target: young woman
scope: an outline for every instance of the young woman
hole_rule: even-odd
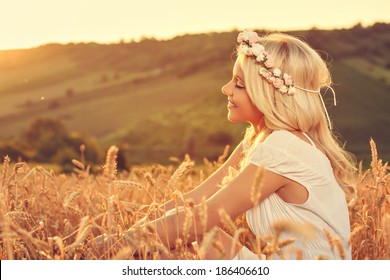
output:
[[[256,236],[273,235],[273,223],[288,221],[301,225],[308,223],[313,225],[317,231],[315,239],[305,239],[298,235],[288,234],[282,237],[296,237],[292,245],[297,251],[282,248],[283,255],[294,259],[298,249],[303,259],[314,259],[318,257],[336,259],[340,256],[331,249],[325,232],[339,238],[346,259],[351,258],[351,248],[347,245],[350,232],[349,217],[345,194],[351,186],[349,181],[354,171],[353,159],[340,145],[332,133],[331,123],[321,95],[322,90],[331,88],[331,78],[325,62],[321,58],[310,46],[298,39],[284,34],[272,34],[262,37],[250,30],[238,34],[237,58],[234,65],[232,79],[222,87],[222,92],[227,98],[228,119],[232,122],[248,122],[250,125],[243,140],[236,148],[227,161],[213,174],[194,190],[184,195],[185,200],[191,198],[194,202],[194,213],[196,222],[200,220],[199,216],[202,197],[207,207],[207,228],[222,224],[217,210],[222,208],[233,219],[245,212],[249,227]],[[162,242],[173,248],[176,238],[182,237],[180,230],[185,218],[185,211],[170,211],[162,218],[158,218],[152,221]],[[251,189],[260,165],[264,167],[258,201],[254,204],[251,198]],[[232,256],[236,259],[251,259],[258,257],[246,247],[237,245]],[[229,167],[238,168],[238,174],[223,187],[219,187],[223,178],[227,176]],[[230,248],[233,239],[221,230],[219,234],[225,244],[225,248]],[[192,242],[198,237],[194,227],[191,227],[187,241]],[[167,210],[175,208],[174,201],[169,201],[159,208]]]

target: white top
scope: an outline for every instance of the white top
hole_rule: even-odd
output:
[[[300,224],[309,223],[318,228],[319,236],[311,241],[286,233],[279,240],[290,237],[298,238],[295,242],[283,249],[285,255],[291,258],[295,258],[295,253],[291,246],[302,251],[304,259],[313,259],[321,255],[333,259],[339,259],[336,247],[333,253],[322,229],[328,230],[332,236],[339,236],[344,246],[346,259],[351,259],[351,249],[347,244],[350,233],[349,213],[344,193],[335,178],[329,160],[314,144],[310,137],[306,136],[312,144],[306,142],[288,131],[278,130],[272,132],[264,142],[256,144],[249,156],[250,163],[257,166],[262,165],[268,170],[292,180],[304,186],[308,192],[308,200],[302,204],[287,203],[274,192],[257,206],[247,211],[246,215],[248,224],[254,234],[261,236],[273,235],[271,226],[275,222],[281,220],[291,220]],[[246,249],[240,258],[252,258]]]

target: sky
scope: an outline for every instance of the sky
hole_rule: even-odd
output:
[[[212,31],[228,31],[234,29],[254,28],[280,31],[309,29],[314,27],[322,29],[349,28],[359,23],[365,26],[378,22],[385,22],[390,23],[390,0],[380,0],[363,1],[355,0],[329,0],[325,1],[307,0],[278,0],[274,1],[252,0],[236,1],[224,0],[70,0],[0,0],[0,50],[36,47],[40,45],[50,43],[89,42],[108,43],[138,39],[142,36],[153,37],[160,39],[166,39],[187,33],[200,33]]]

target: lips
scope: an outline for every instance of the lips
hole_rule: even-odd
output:
[[[237,108],[238,107],[234,102],[234,101],[229,99],[228,102],[228,108]]]

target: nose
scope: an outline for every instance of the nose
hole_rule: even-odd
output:
[[[231,96],[233,95],[232,90],[231,92],[230,82],[226,84],[221,88],[221,90],[224,95]]]

